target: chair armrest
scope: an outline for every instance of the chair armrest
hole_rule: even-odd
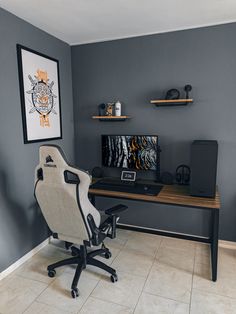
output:
[[[93,245],[99,245],[104,238],[107,237],[112,238],[112,239],[116,237],[116,225],[119,218],[118,212],[119,213],[127,209],[128,207],[124,205],[120,204],[104,211],[106,215],[108,215],[107,219],[98,227],[100,228],[97,227],[91,214],[88,214],[87,219],[90,229],[92,233],[92,241]]]
[[[121,212],[125,211],[128,207],[124,205],[120,204],[118,205],[117,205],[113,207],[106,210],[105,209],[105,214],[110,215],[116,215]]]

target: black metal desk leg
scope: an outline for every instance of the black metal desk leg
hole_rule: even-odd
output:
[[[217,279],[217,271],[218,253],[218,241],[219,223],[219,209],[215,209],[213,210],[212,211],[212,227],[211,246],[211,256],[212,274],[212,281],[214,281],[214,283]]]

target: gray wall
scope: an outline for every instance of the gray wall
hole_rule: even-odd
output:
[[[161,160],[161,169],[175,172],[175,167],[181,163],[189,163],[190,144],[193,139],[217,139],[219,143],[218,176],[218,183],[222,199],[222,205],[220,217],[220,239],[236,240],[236,190],[235,186],[236,174],[235,160],[236,156],[236,102],[235,98],[236,76],[236,24],[228,24],[219,26],[120,40],[77,46],[72,47],[72,62],[76,148],[76,158],[78,165],[87,169],[91,169],[96,165],[101,165],[101,149],[100,134],[159,134],[162,151]],[[209,221],[207,212],[204,211],[136,203],[129,203],[129,210],[122,218],[122,222],[188,233],[207,235]],[[150,99],[164,96],[169,87],[182,89],[186,83],[190,83],[193,87],[194,104],[185,107],[157,108],[149,103]],[[130,121],[122,122],[101,122],[92,120],[91,116],[97,113],[97,107],[98,103],[113,101],[118,99],[123,102],[124,113],[128,114],[133,117]],[[118,201],[105,201],[99,200],[99,206],[105,207]],[[106,174],[115,174],[106,170]]]
[[[34,169],[38,162],[38,148],[42,143],[24,145],[23,140],[23,136],[17,62],[16,47],[17,43],[21,44],[55,58],[59,60],[60,72],[63,139],[58,141],[51,141],[47,143],[57,143],[63,147],[70,160],[74,158],[74,136],[73,113],[71,72],[71,51],[68,45],[38,29],[0,8],[0,104],[1,108],[0,121],[0,240],[0,272],[6,268],[45,239],[48,235],[48,229],[39,209],[36,205],[33,194]]]

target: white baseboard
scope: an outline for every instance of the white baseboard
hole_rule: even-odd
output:
[[[219,247],[224,248],[235,250],[236,250],[236,242],[231,241],[219,240]]]
[[[29,252],[23,256],[21,258],[11,265],[6,269],[0,273],[0,281],[15,270],[24,263],[32,257],[37,253],[44,247],[49,243],[50,238],[48,238],[45,240],[36,247]]]

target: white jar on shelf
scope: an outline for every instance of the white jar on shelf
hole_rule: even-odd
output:
[[[115,104],[115,116],[121,116],[121,105],[120,101],[117,101]]]

